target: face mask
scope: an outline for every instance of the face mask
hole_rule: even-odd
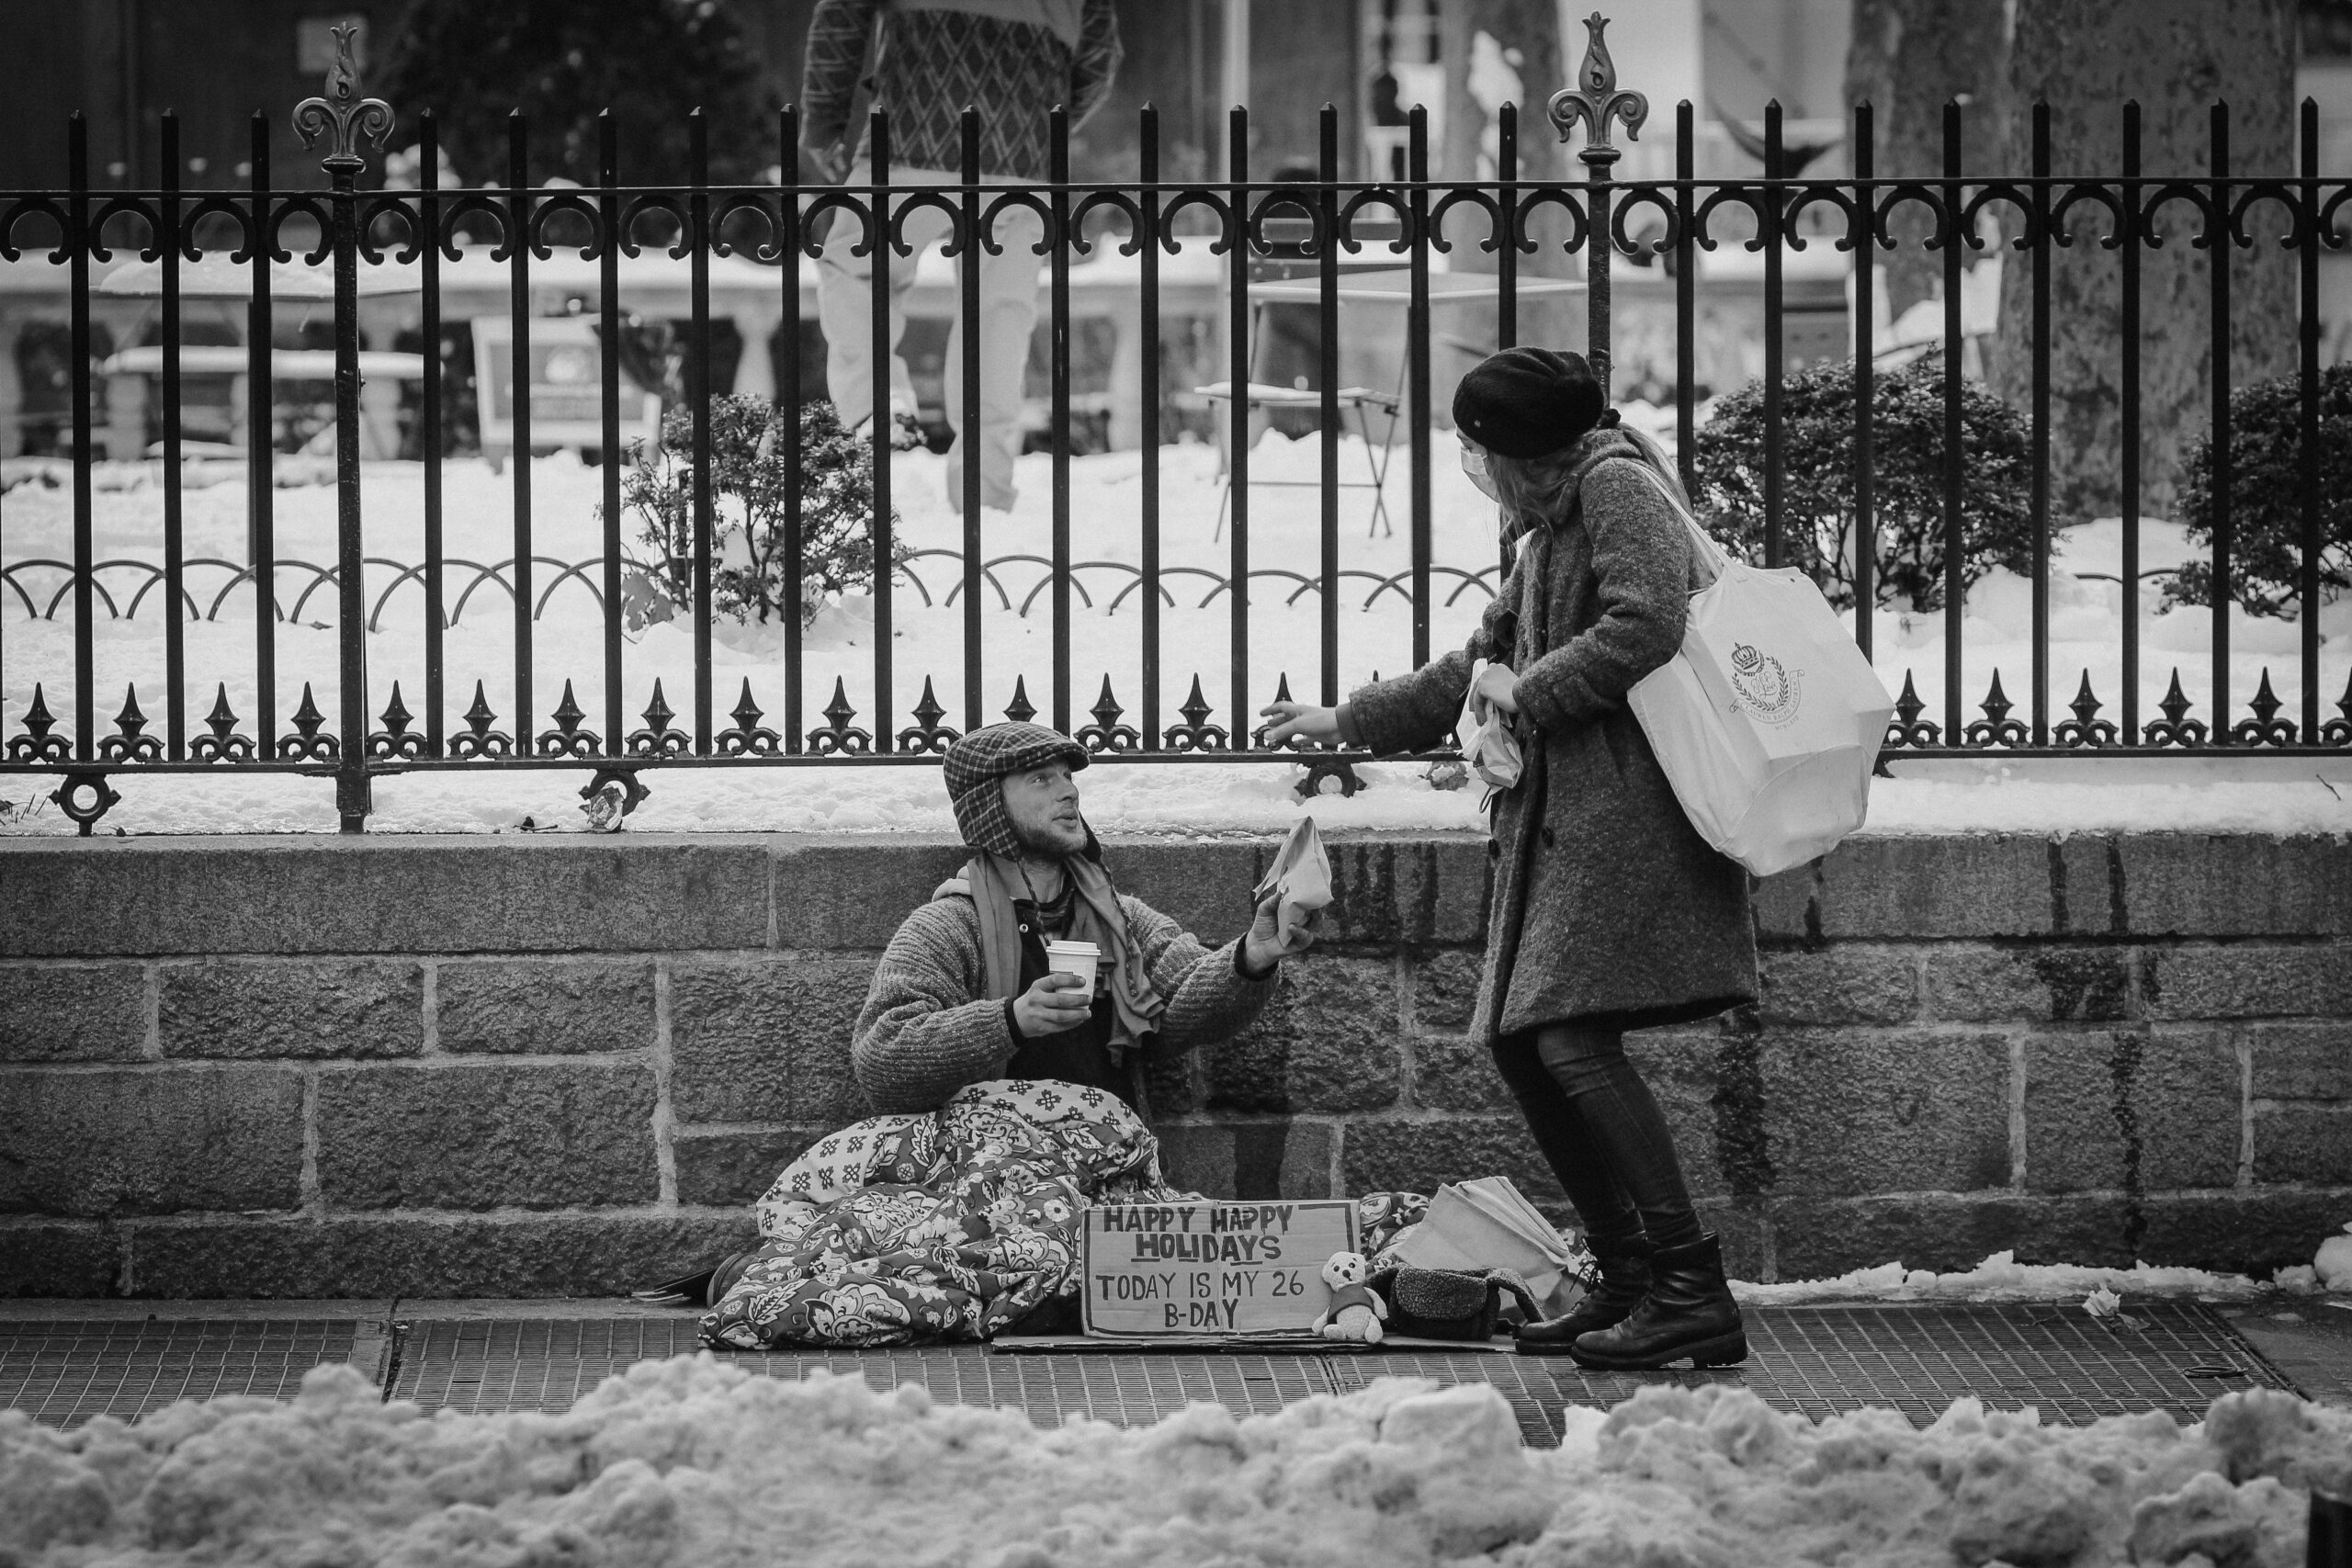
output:
[[[1487,469],[1487,460],[1483,452],[1465,446],[1461,448],[1461,464],[1463,470],[1479,491],[1489,499],[1499,502],[1499,498]]]

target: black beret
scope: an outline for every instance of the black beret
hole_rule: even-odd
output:
[[[1482,446],[1514,459],[1536,458],[1566,447],[1600,423],[1607,406],[1602,385],[1583,355],[1531,347],[1512,347],[1489,356],[1465,375],[1456,389],[1453,407],[1455,425]]]

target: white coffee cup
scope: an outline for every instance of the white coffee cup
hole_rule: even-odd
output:
[[[1100,946],[1091,942],[1063,940],[1048,942],[1045,948],[1049,973],[1072,975],[1080,979],[1088,994],[1092,992],[1101,958]]]

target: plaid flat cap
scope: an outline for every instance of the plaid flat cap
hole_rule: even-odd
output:
[[[952,743],[944,755],[943,773],[963,841],[976,849],[1006,855],[1018,855],[1019,842],[997,784],[1002,778],[1049,761],[1066,761],[1073,772],[1087,767],[1090,759],[1083,746],[1058,732],[1034,723],[1006,722],[975,730]]]

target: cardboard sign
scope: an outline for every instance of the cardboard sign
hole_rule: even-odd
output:
[[[1326,1306],[1329,1293],[1319,1272],[1333,1252],[1357,1250],[1357,1210],[1352,1201],[1224,1202],[1202,1201],[1165,1204],[1099,1204],[1086,1211],[1081,1254],[1084,1327],[1091,1336],[1139,1338],[1306,1335]]]

